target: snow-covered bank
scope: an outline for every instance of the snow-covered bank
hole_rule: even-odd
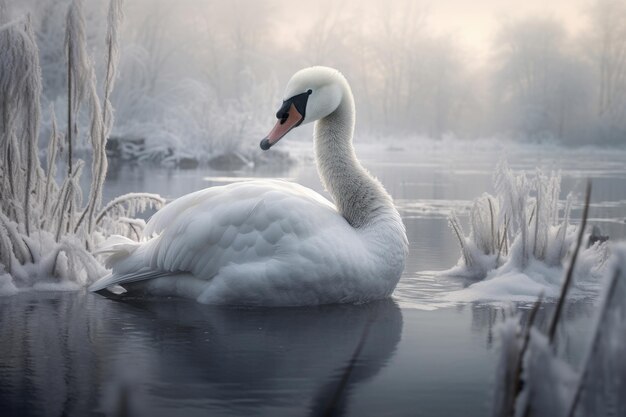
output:
[[[313,154],[312,138],[306,127],[294,138],[290,138],[270,152],[259,154],[258,143],[268,128],[268,124],[258,123],[241,131],[237,131],[231,120],[222,120],[218,132],[186,133],[190,126],[181,126],[176,135],[167,133],[156,125],[145,126],[140,128],[115,131],[115,140],[121,142],[109,155],[125,160],[150,161],[167,167],[178,166],[190,160],[196,165],[212,166],[212,160],[234,155],[242,159],[244,165],[259,166],[278,163],[295,164],[301,162],[303,156],[310,158]],[[419,135],[406,135],[390,134],[382,136],[366,132],[356,132],[355,145],[357,152],[368,154],[390,153],[403,161],[404,155],[410,155],[418,151],[420,155],[431,157],[434,164],[474,155],[501,154],[518,156],[513,162],[516,166],[536,166],[537,161],[547,166],[551,162],[543,158],[545,154],[560,155],[562,159],[571,159],[573,170],[582,158],[587,172],[606,174],[621,172],[621,166],[605,166],[607,158],[622,153],[626,159],[626,146],[569,146],[554,141],[534,142],[524,142],[504,136],[465,139],[449,136],[437,139]],[[230,129],[228,134],[219,132],[225,129]],[[217,141],[213,136],[225,138]],[[219,145],[213,144],[214,139]]]
[[[120,160],[126,163],[148,163],[167,168],[194,169],[200,167],[205,167],[222,171],[229,171],[260,168],[265,166],[280,167],[287,167],[295,165],[303,161],[297,149],[291,146],[287,149],[275,149],[271,152],[261,153],[257,141],[238,146],[232,150],[220,148],[213,150],[207,150],[200,146],[172,147],[166,144],[155,149],[152,141],[141,138],[132,139],[120,137],[113,137],[107,143],[107,155],[112,160]]]

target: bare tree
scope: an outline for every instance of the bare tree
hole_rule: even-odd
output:
[[[572,119],[572,115],[584,112],[588,82],[584,79],[585,69],[582,60],[570,52],[569,40],[560,22],[550,18],[532,17],[508,23],[503,26],[497,38],[497,47],[494,92],[496,92],[494,111],[500,112],[499,125],[532,138],[541,138],[547,136],[563,139],[568,129],[568,121]]]
[[[626,102],[626,4],[621,0],[597,0],[590,10],[590,15],[592,23],[592,35],[594,39],[593,47],[595,51],[593,55],[598,72],[598,114],[602,116],[608,113],[613,115],[617,112],[624,114]]]

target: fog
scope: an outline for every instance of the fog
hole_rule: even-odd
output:
[[[503,2],[493,1],[473,2],[471,6],[460,0],[435,2],[405,1],[292,2],[239,0],[134,0],[126,2],[120,74],[113,100],[116,111],[115,136],[145,138],[155,159],[171,151],[228,151],[257,142],[271,126],[285,83],[293,72],[309,65],[328,65],[345,73],[353,88],[358,111],[357,132],[362,140],[391,136],[471,139],[489,137],[505,137],[524,141],[574,144],[623,145],[626,141],[626,3],[621,0]],[[46,100],[57,103],[57,113],[62,117],[65,86],[64,22],[67,0],[30,0],[16,4],[20,12],[30,12],[35,23],[40,47]],[[86,1],[88,40],[95,51],[101,51],[106,18],[104,2]],[[311,136],[306,130],[294,136]]]

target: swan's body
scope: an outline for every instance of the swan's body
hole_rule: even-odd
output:
[[[349,86],[341,74],[329,68],[314,67],[298,72],[289,83],[286,97],[302,96],[307,89],[311,98],[305,99],[306,113],[286,99],[285,104],[291,111],[276,115],[282,119],[261,146],[267,149],[299,123],[316,120],[315,133],[316,158],[321,179],[336,202],[336,206],[315,192],[297,184],[281,181],[253,181],[206,189],[179,198],[161,210],[149,221],[145,234],[154,237],[140,244],[119,238],[113,239],[103,251],[110,253],[108,263],[113,269],[112,273],[93,284],[91,289],[97,291],[116,284],[155,294],[185,296],[208,304],[273,305],[307,305],[343,302],[363,302],[390,296],[403,270],[408,245],[402,221],[387,192],[357,161],[352,144],[354,124],[354,105]],[[294,114],[302,118],[293,122]]]

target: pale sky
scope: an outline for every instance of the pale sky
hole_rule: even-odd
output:
[[[575,32],[585,27],[586,21],[583,13],[589,2],[588,0],[526,0],[522,1],[502,0],[440,0],[430,3],[430,17],[431,25],[436,31],[451,32],[458,36],[470,48],[483,52],[488,48],[492,37],[502,21],[530,15],[550,16],[562,21],[570,32]]]
[[[350,19],[357,19],[361,13],[372,15],[379,12],[383,6],[398,11],[406,10],[410,5],[420,10],[426,10],[428,17],[429,29],[435,33],[444,35],[449,34],[456,38],[479,58],[487,52],[494,33],[503,21],[528,16],[550,16],[562,21],[569,32],[575,32],[583,28],[586,24],[584,12],[592,0],[411,0],[320,0],[316,2],[306,1],[299,2],[293,1],[283,3],[276,12],[279,22],[287,22],[289,27],[297,26],[307,29],[316,22],[320,13],[327,14],[329,9]]]

